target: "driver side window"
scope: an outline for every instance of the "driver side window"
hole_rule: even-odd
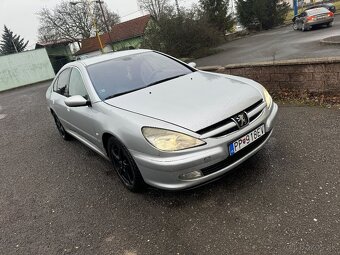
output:
[[[81,75],[79,71],[75,68],[73,68],[71,73],[68,91],[68,96],[72,96],[77,95],[83,96],[85,99],[89,100],[89,97],[87,92]]]

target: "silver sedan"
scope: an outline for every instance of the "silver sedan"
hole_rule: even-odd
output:
[[[262,148],[272,134],[273,124],[278,108],[265,88],[256,82],[245,78],[201,71],[196,69],[194,63],[186,64],[166,54],[149,50],[133,50],[107,54],[70,63],[64,66],[58,73],[46,93],[47,103],[60,134],[66,140],[74,137],[111,162],[123,184],[132,191],[140,191],[146,184],[168,190],[177,190],[191,188],[216,179],[246,160]]]

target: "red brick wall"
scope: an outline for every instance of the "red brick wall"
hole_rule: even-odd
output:
[[[311,59],[295,60],[271,62],[253,63],[234,65],[203,67],[199,69],[203,70],[228,74],[246,77],[254,80],[260,83],[268,89],[272,94],[277,95],[284,93],[289,93],[298,97],[306,97],[310,95],[338,97],[337,101],[340,100],[340,58],[319,58],[317,59]]]

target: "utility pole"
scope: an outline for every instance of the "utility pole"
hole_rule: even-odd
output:
[[[98,1],[94,1],[99,4],[102,14],[103,18],[107,31],[108,35],[109,35],[110,45],[113,49],[113,46],[111,45],[113,40],[112,41],[110,30],[112,29],[110,29],[105,15],[104,10],[102,6],[102,3],[104,3],[100,0],[96,0]]]
[[[293,0],[294,14],[294,16],[298,15],[298,0]]]
[[[92,19],[93,25],[95,29],[96,33],[96,36],[98,40],[102,53],[103,51],[103,45],[99,34],[98,31],[96,20],[94,14],[89,9],[89,15]],[[94,1],[96,0],[91,1],[87,0],[86,3],[80,1],[74,2],[69,2],[69,4],[74,6],[78,4],[89,4],[87,5],[91,6],[91,3],[99,3],[100,5],[101,10],[103,15],[105,24],[106,24],[106,28],[108,28],[107,22],[105,22],[106,20],[103,9],[101,5],[102,2],[100,0]],[[110,43],[112,43],[112,39],[111,38],[109,30],[108,32],[110,40]]]

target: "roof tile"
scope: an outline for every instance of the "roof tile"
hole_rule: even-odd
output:
[[[146,27],[150,19],[150,15],[147,15],[140,17],[114,25],[110,33],[113,42],[117,42],[133,38],[138,37],[143,35]],[[75,54],[78,55],[96,51],[100,49],[100,46],[97,37],[90,37],[92,38],[82,39],[82,46],[80,50]],[[103,33],[105,34],[100,35],[101,41],[104,46],[110,43],[110,39],[108,33]]]

